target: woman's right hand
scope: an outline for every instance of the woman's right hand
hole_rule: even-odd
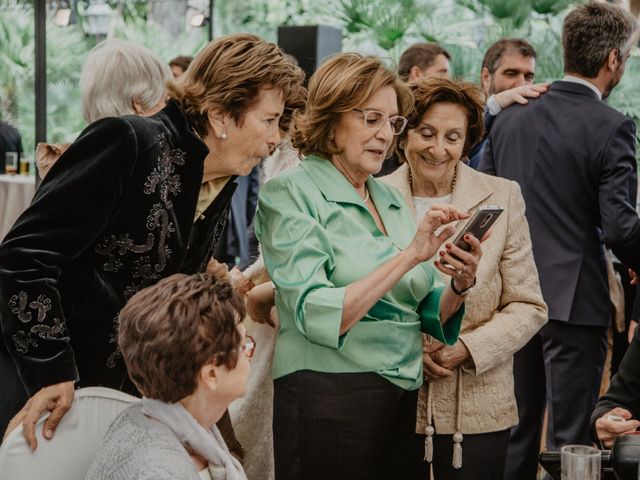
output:
[[[451,223],[460,220],[467,219],[471,215],[459,211],[453,206],[446,204],[436,204],[428,211],[423,220],[418,227],[417,233],[409,246],[405,251],[412,256],[416,264],[426,261],[435,255],[441,246],[455,231],[455,227]],[[435,234],[442,225],[447,225],[439,234]]]

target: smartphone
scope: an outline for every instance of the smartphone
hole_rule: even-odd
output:
[[[484,205],[479,208],[467,222],[465,226],[451,243],[468,252],[472,248],[464,239],[465,235],[470,234],[480,240],[489,230],[493,225],[503,211],[503,208],[495,205]],[[444,259],[440,262],[445,266],[452,268]],[[451,254],[455,259],[455,255]]]

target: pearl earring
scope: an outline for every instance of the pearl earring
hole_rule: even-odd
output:
[[[227,135],[226,132],[223,132],[220,137],[221,139],[225,140],[227,139]]]

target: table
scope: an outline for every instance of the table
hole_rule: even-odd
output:
[[[4,238],[19,216],[30,204],[35,192],[35,176],[29,175],[8,175],[2,174],[0,177],[0,241]]]

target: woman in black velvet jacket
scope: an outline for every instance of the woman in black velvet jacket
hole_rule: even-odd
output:
[[[165,109],[150,118],[131,116],[104,119],[90,125],[53,166],[30,205],[0,245],[0,318],[3,340],[0,345],[0,377],[3,385],[0,397],[0,429],[28,401],[10,424],[10,429],[22,422],[31,448],[36,448],[33,425],[45,410],[53,411],[43,429],[48,439],[73,400],[74,386],[101,385],[135,393],[116,346],[118,313],[127,300],[139,290],[173,274],[203,272],[226,220],[228,208],[235,186],[234,175],[245,175],[279,143],[278,120],[290,90],[302,82],[303,73],[286,59],[279,48],[252,35],[240,34],[220,38],[205,47],[178,84],[169,84],[170,98]]]

